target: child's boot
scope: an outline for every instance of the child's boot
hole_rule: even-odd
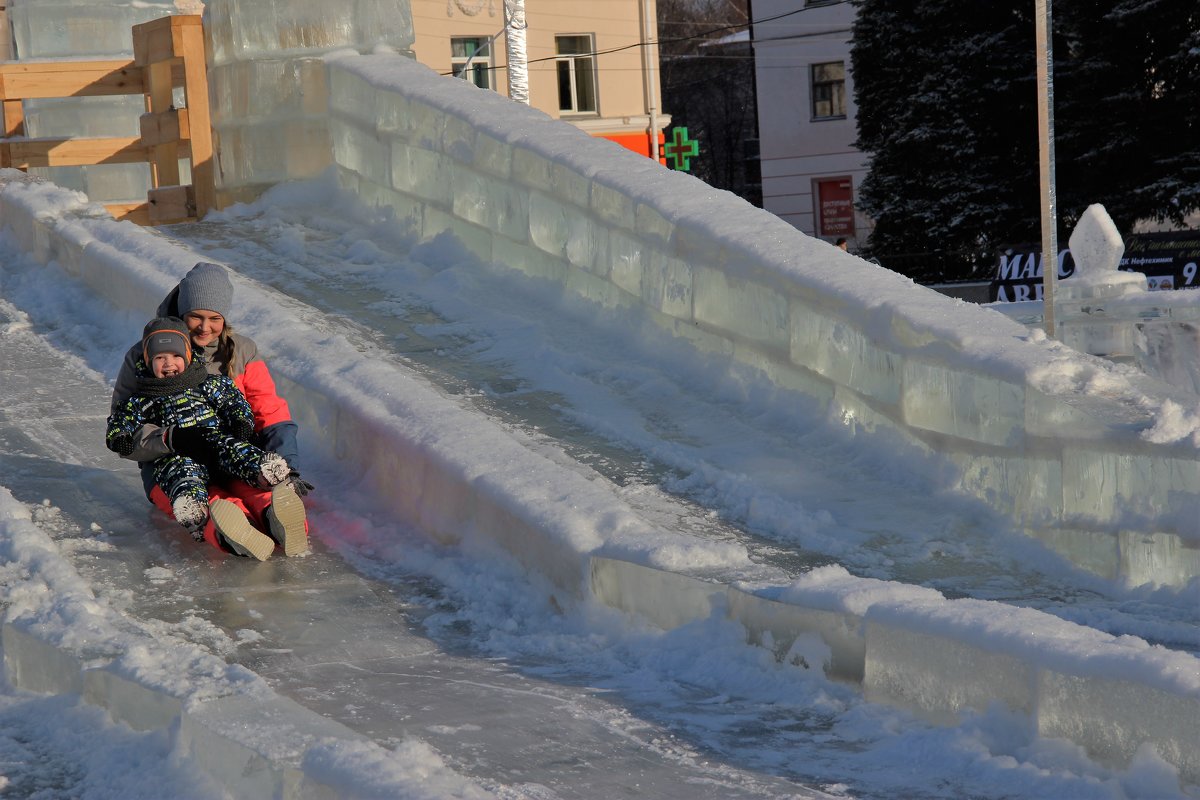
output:
[[[221,497],[210,502],[210,512],[218,537],[228,544],[237,555],[250,556],[260,561],[265,561],[273,552],[275,543],[272,539],[254,528],[247,519],[243,511],[235,504]]]
[[[268,522],[271,535],[283,548],[286,556],[298,555],[309,550],[308,543],[305,508],[301,500],[289,483],[279,483],[272,488],[272,504],[266,509],[265,516]]]

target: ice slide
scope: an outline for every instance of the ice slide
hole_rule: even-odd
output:
[[[150,234],[94,219],[71,196],[12,180],[0,196],[6,228],[29,259],[100,294],[93,317],[112,307],[128,316],[110,348],[117,353],[137,326],[136,309],[151,308],[198,252],[239,266],[239,296],[262,317],[244,325],[269,353],[317,451],[347,491],[365,487],[364,506],[471,552],[508,555],[545,583],[551,606],[571,611],[596,599],[643,615],[668,628],[729,617],[785,668],[812,669],[865,690],[869,698],[908,706],[944,720],[997,701],[1033,722],[1045,737],[1074,739],[1109,768],[1126,769],[1152,743],[1156,756],[1194,782],[1195,627],[1184,551],[1120,561],[1164,586],[1139,589],[1109,573],[1100,547],[1088,574],[1020,535],[1010,516],[956,489],[954,470],[881,420],[858,427],[831,422],[828,403],[813,401],[810,382],[790,386],[769,360],[697,336],[681,344],[661,322],[544,259],[534,280],[506,267],[480,259],[482,221],[443,236],[425,236],[434,213],[374,217],[319,181],[298,194],[204,223]],[[330,540],[366,573],[394,578],[393,531],[373,524],[347,524],[330,508]],[[1105,400],[1132,382],[1152,401],[1146,385],[1094,362],[1054,350],[1060,375],[1105,384]],[[729,294],[744,307],[708,310],[710,317],[766,329],[751,288]],[[23,627],[10,624],[5,647],[42,665],[46,659]],[[980,411],[943,436],[996,437],[990,416]],[[942,373],[965,362],[985,375],[986,348],[962,347]],[[275,757],[299,759],[305,779],[324,780],[311,750]],[[103,687],[92,692],[118,713],[138,705]],[[287,669],[275,684],[298,698],[329,686],[287,686]],[[372,587],[346,576],[355,609]],[[65,313],[41,324],[72,340]],[[348,182],[360,197],[379,198],[364,183],[369,170]],[[586,289],[583,302],[561,288],[573,279]],[[851,384],[864,378],[852,362],[839,365]],[[937,329],[950,307],[930,299]],[[1116,531],[1096,530],[1095,542],[1118,541]],[[903,336],[929,344],[930,333],[909,329]],[[106,673],[131,677],[118,658]],[[273,566],[283,577],[311,566]],[[166,702],[158,724],[180,712]],[[405,658],[387,647],[372,658]],[[896,288],[891,278],[880,277],[876,290]],[[44,310],[23,307],[36,324]],[[833,330],[852,339],[853,324]],[[268,780],[289,781],[284,768]]]

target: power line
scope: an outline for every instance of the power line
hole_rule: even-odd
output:
[[[583,53],[562,54],[575,58],[605,55],[640,47],[689,41],[705,38],[717,33],[745,29],[755,25],[774,21],[810,11],[848,3],[853,0],[837,0],[818,6],[812,6],[745,23],[735,23],[711,29],[689,36],[664,39],[657,39],[652,42],[638,42],[619,47]],[[767,42],[790,38],[807,38],[824,34],[811,33],[793,35],[789,37],[773,37],[761,41]],[[559,60],[561,56],[557,55],[527,60],[526,65]],[[505,67],[488,65],[486,69],[490,71],[497,71]],[[441,75],[455,76],[454,71],[440,73]]]

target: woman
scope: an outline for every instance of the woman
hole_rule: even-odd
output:
[[[214,510],[221,509],[204,525],[203,539],[222,550],[242,554],[248,549],[255,552],[270,551],[260,537],[270,534],[270,539],[285,545],[286,556],[307,551],[307,524],[301,497],[314,488],[296,470],[298,459],[297,426],[284,399],[279,396],[265,362],[259,356],[254,341],[234,331],[225,320],[232,304],[233,287],[224,268],[212,262],[198,262],[158,306],[157,317],[181,317],[187,326],[196,357],[204,361],[207,372],[228,376],[249,402],[254,418],[253,445],[282,456],[291,468],[290,478],[272,490],[257,489],[237,480],[208,487]],[[173,518],[170,499],[155,481],[150,462],[172,453],[172,429],[145,423],[137,432],[130,452],[121,456],[139,462],[148,500]],[[117,377],[111,404],[113,412],[137,391],[139,377],[145,370],[141,341],[127,352]],[[221,500],[233,503],[233,507],[222,505]]]

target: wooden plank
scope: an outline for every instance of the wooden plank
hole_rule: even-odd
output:
[[[148,146],[153,146],[168,142],[177,142],[190,137],[190,126],[188,110],[184,109],[169,109],[163,112],[149,112],[141,115],[139,119],[140,132],[143,143]]]
[[[195,188],[195,215],[201,219],[208,211],[216,207],[215,172],[206,64],[206,53],[202,28],[199,17],[193,17],[191,22],[178,28],[182,39],[181,45],[184,58],[185,76],[185,97],[189,116],[191,165],[192,181]]]
[[[2,143],[10,166],[20,169],[35,167],[76,166],[99,164],[139,163],[147,161],[147,149],[138,137],[113,137],[109,138],[51,138],[6,140]]]
[[[202,18],[198,15],[171,15],[133,26],[135,64],[145,66],[162,61],[183,57],[183,40],[188,34],[188,29],[194,29],[202,32]]]
[[[149,215],[150,224],[155,225],[171,223],[196,218],[195,192],[191,185],[182,186],[176,185],[151,189],[148,193]]]
[[[15,137],[24,135],[24,125],[23,106],[21,100],[3,100],[4,128],[4,137]]]
[[[148,65],[144,70],[150,113],[164,113],[170,110],[173,104],[173,94],[170,63],[162,61]],[[178,147],[176,141],[162,141],[149,150],[152,169],[152,185],[156,187],[178,185],[180,180],[178,165]]]
[[[105,207],[114,218],[121,221],[130,221],[140,225],[146,226],[150,225],[149,214],[149,205],[145,202],[136,202],[134,203],[121,203],[105,204]]]
[[[65,62],[9,62],[0,64],[2,93],[0,100],[131,94],[143,93],[142,70],[129,61],[80,62],[69,61]]]

